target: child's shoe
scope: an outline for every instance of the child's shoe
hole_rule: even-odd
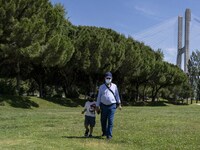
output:
[[[85,133],[85,137],[88,137],[89,130],[86,130]]]

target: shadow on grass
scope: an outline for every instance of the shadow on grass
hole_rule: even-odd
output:
[[[13,96],[4,95],[0,96],[0,106],[5,106],[6,104],[6,103],[13,107],[18,108],[28,108],[26,109],[33,107],[39,107],[39,105],[35,102],[30,99],[30,97],[20,96]],[[84,103],[88,100],[78,99],[62,98],[50,97],[46,97],[48,98],[41,98],[41,100],[46,101],[63,106],[70,107],[82,107],[86,104]]]
[[[60,106],[73,107],[77,107],[82,106],[82,107],[86,104],[84,103],[88,100],[77,99],[63,98],[47,97],[49,98],[44,98],[44,100],[57,104],[62,105]]]
[[[31,101],[29,97],[15,96],[1,96],[0,99],[0,103],[5,105],[5,102],[9,104],[11,106],[17,108],[24,108],[28,109],[32,107],[39,107],[39,105],[33,101]]]
[[[122,105],[127,106],[153,106],[151,107],[160,106],[168,106],[166,102],[167,101],[158,101],[154,102],[146,101],[142,101],[140,102],[127,102]]]
[[[147,101],[133,102],[124,102],[123,105],[126,106],[145,106],[156,107],[157,106],[158,107],[163,106],[167,106],[171,104],[172,105],[189,105],[187,103],[183,103],[182,101],[182,103],[178,101],[177,102],[173,101],[169,101],[166,100],[162,101],[157,101],[153,102],[151,101]]]
[[[80,136],[62,136],[62,138],[75,139],[103,139],[102,136],[94,136],[90,137]]]
[[[166,101],[157,101],[155,102],[149,102],[148,101],[147,106],[168,106],[166,103]]]

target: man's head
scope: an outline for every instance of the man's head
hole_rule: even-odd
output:
[[[106,72],[105,75],[105,82],[106,84],[110,84],[112,81],[112,73],[110,72]]]

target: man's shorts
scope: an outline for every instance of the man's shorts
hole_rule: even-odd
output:
[[[90,127],[94,127],[95,125],[95,117],[87,116],[85,114],[85,123],[84,121],[85,126],[91,125],[90,126]]]

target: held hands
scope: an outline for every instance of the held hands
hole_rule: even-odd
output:
[[[100,111],[100,107],[96,107],[96,110],[97,114],[100,114],[101,110]],[[119,104],[118,108],[121,112],[122,108],[121,104]]]
[[[97,114],[100,114],[100,110],[101,112],[100,107],[96,107],[96,110]]]

